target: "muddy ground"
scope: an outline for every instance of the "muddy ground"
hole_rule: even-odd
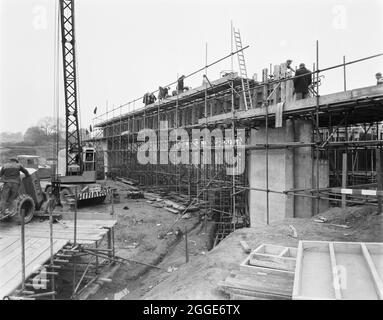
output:
[[[95,294],[88,299],[139,299],[164,279],[173,273],[176,273],[181,266],[186,263],[185,233],[187,237],[189,263],[199,256],[207,253],[212,244],[211,238],[213,225],[210,221],[201,220],[200,212],[190,213],[190,218],[183,219],[178,215],[170,212],[161,206],[161,202],[149,203],[148,199],[127,199],[126,195],[129,187],[120,182],[108,182],[109,186],[117,187],[120,197],[119,203],[114,203],[114,209],[117,220],[115,231],[115,243],[116,255],[120,257],[134,260],[145,264],[131,262],[121,265],[113,277],[113,282],[106,284]],[[156,278],[147,282],[147,278],[151,276],[154,269]],[[110,205],[106,205],[104,210],[111,211]],[[103,206],[98,206],[95,211],[101,211]],[[156,265],[157,269],[144,264]],[[84,208],[87,212],[90,208]]]
[[[164,239],[159,239],[159,234],[165,233],[179,216],[161,208],[155,207],[144,199],[126,199],[125,186],[121,183],[112,183],[119,188],[120,202],[114,205],[118,223],[115,234],[117,255],[149,264],[156,265],[159,269],[135,263],[122,264],[113,276],[111,283],[104,284],[96,294],[91,295],[88,299],[121,299],[125,300],[134,299],[227,299],[228,297],[218,290],[217,283],[227,277],[231,271],[239,269],[239,265],[247,256],[240,246],[240,241],[245,240],[252,249],[263,243],[297,247],[300,240],[352,241],[383,242],[383,216],[376,213],[376,207],[350,207],[346,209],[333,208],[319,215],[327,221],[323,223],[316,222],[318,217],[307,219],[288,219],[268,226],[240,229],[234,232],[212,250],[208,250],[211,246],[213,225],[210,220],[206,226],[197,211],[188,219],[181,219]],[[185,227],[187,231],[189,260],[186,264]],[[292,225],[298,234],[295,239]]]

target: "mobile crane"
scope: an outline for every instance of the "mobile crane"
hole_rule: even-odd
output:
[[[76,55],[75,20],[75,0],[58,0],[60,16],[61,42],[63,62],[64,89],[65,97],[65,139],[66,145],[65,150],[60,151],[58,155],[58,176],[55,182],[55,186],[59,185],[60,197],[62,203],[67,195],[74,194],[75,190],[79,191],[78,196],[79,201],[86,200],[89,202],[98,202],[103,201],[110,190],[96,183],[96,163],[95,159],[96,155],[95,148],[91,147],[82,147],[79,126],[79,109],[78,105]],[[59,162],[62,155],[65,151],[65,168]]]
[[[76,197],[77,201],[92,203],[93,204],[103,202],[108,194],[111,194],[111,189],[105,187],[100,184],[96,183],[95,148],[81,146],[78,113],[77,78],[76,67],[76,53],[74,5],[75,0],[58,0],[59,4],[61,35],[61,40],[63,60],[64,87],[65,97],[65,120],[66,126],[65,134],[66,148],[58,153],[57,162],[58,174],[53,176],[51,181],[40,181],[39,177],[35,169],[26,167],[31,175],[28,177],[21,176],[21,183],[18,196],[9,206],[9,214],[2,219],[15,217],[17,221],[21,221],[21,211],[24,210],[24,220],[26,224],[31,221],[36,210],[43,212],[47,210],[48,194],[52,193],[56,194],[58,202],[64,203],[68,197],[76,193]],[[60,158],[64,159],[65,165],[60,164]],[[2,189],[0,185],[0,194]]]

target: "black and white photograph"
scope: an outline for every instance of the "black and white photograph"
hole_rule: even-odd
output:
[[[86,0],[0,0],[0,301],[0,308],[11,300],[80,300],[115,301],[130,308],[127,316],[136,319],[175,318],[205,316],[245,318],[245,312],[263,300],[272,300],[289,305],[304,300],[383,300],[383,0],[377,0]]]

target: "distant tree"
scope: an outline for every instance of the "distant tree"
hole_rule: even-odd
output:
[[[62,132],[63,132],[65,127],[65,123],[63,119],[59,118],[57,126],[57,121],[52,117],[48,116],[41,119],[37,122],[37,126],[41,128],[44,132],[46,136],[49,136],[56,135],[57,131],[58,130],[61,137]],[[58,125],[58,129],[57,128]]]
[[[32,127],[28,128],[24,135],[24,142],[28,144],[36,145],[43,144],[49,141],[49,138],[46,134],[44,130],[37,126]]]
[[[3,143],[17,143],[23,141],[23,136],[21,132],[14,133],[10,132],[1,132],[0,135],[0,142]]]

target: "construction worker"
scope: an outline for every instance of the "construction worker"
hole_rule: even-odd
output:
[[[298,70],[296,70],[295,75],[296,78],[293,79],[294,85],[294,91],[296,96],[296,100],[304,99],[304,98],[308,97],[309,91],[309,86],[312,82],[312,80],[311,71],[305,68],[305,64],[301,63]]]
[[[169,93],[168,93],[170,89],[170,87],[166,87],[164,88],[160,86],[159,88],[158,99],[158,100],[162,100],[168,97],[169,97]]]
[[[176,88],[178,92],[178,93],[182,93],[184,89],[184,80],[185,76],[183,74],[178,80],[177,84],[177,88]]]
[[[8,208],[6,209],[7,204],[11,204],[16,197],[17,196],[21,181],[20,178],[20,171],[24,173],[26,177],[30,176],[28,172],[19,162],[16,158],[11,158],[9,162],[5,164],[2,167],[0,171],[0,176],[4,184],[3,189],[1,194],[0,207],[0,218],[6,216],[10,213]]]
[[[156,96],[152,93],[150,93],[149,98],[149,100],[150,104],[155,103],[156,99],[157,100]]]
[[[375,74],[377,81],[377,85],[379,85],[383,84],[383,80],[382,73],[378,72],[377,74],[376,72],[376,76]]]
[[[150,93],[148,92],[144,94],[143,98],[143,102],[145,105],[145,106],[149,104],[150,104],[150,100],[149,99]]]
[[[289,58],[286,62],[286,69],[291,71],[295,73],[295,71],[291,66],[292,60],[290,59]]]

